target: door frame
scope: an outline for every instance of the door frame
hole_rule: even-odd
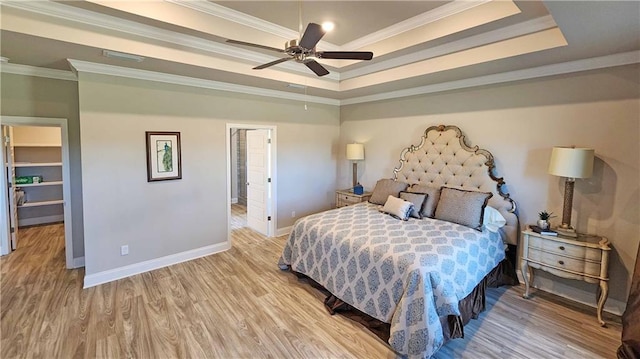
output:
[[[231,190],[231,129],[244,129],[248,130],[263,129],[270,130],[271,146],[269,146],[269,157],[270,155],[269,171],[271,175],[271,184],[270,188],[271,194],[268,206],[271,219],[268,224],[267,233],[267,237],[272,237],[276,235],[277,211],[277,172],[276,174],[277,162],[276,156],[277,150],[277,127],[274,125],[242,124],[226,123],[226,160],[227,174],[226,179],[227,183],[226,188],[227,216],[227,222],[228,242],[231,244]]]
[[[0,125],[14,126],[60,127],[61,133],[61,148],[62,156],[63,196],[64,225],[65,229],[65,256],[67,268],[76,268],[73,264],[73,246],[72,229],[71,199],[69,149],[68,128],[68,119],[62,118],[28,117],[14,116],[0,116]],[[7,224],[9,220],[8,186],[5,173],[4,171],[0,178],[0,221]],[[0,255],[4,255],[9,254],[9,245],[10,231],[7,227],[6,230],[0,231]],[[0,157],[4,158],[4,144],[0,148]]]

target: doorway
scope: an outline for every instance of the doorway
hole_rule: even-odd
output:
[[[25,226],[44,225],[51,223],[64,223],[63,229],[56,229],[64,232],[66,268],[73,268],[73,249],[70,198],[70,178],[67,119],[1,116],[0,121],[2,144],[0,150],[4,171],[0,177],[0,220],[4,224],[0,233],[0,255],[6,255],[20,248],[20,228]]]
[[[231,230],[247,227],[267,237],[275,236],[276,213],[274,209],[276,208],[276,126],[270,126],[232,124],[227,124],[227,204],[229,221],[228,226],[228,238],[231,243]]]

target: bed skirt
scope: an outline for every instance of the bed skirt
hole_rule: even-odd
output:
[[[440,318],[444,334],[445,342],[451,339],[460,338],[464,338],[464,326],[472,319],[476,319],[485,309],[486,303],[485,288],[494,288],[505,285],[515,285],[519,284],[516,273],[513,266],[507,257],[495,267],[474,289],[470,294],[459,302],[460,316],[451,315]],[[297,276],[306,280],[312,286],[327,295],[324,301],[325,306],[331,315],[338,313],[363,325],[370,331],[387,343],[390,335],[390,324],[383,322],[364,313],[346,303],[328,291],[322,286],[310,278],[303,274],[291,271]]]

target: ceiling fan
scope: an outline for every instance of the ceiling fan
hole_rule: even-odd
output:
[[[299,42],[296,39],[286,42],[284,50],[262,45],[229,39],[225,41],[229,43],[255,47],[287,54],[289,56],[252,68],[257,70],[262,69],[284,62],[291,60],[304,64],[318,76],[323,76],[329,74],[328,70],[312,58],[356,60],[371,60],[373,56],[373,52],[345,51],[316,51],[315,46],[325,34],[321,25],[314,23],[309,23]]]

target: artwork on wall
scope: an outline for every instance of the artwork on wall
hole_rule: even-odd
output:
[[[148,182],[155,181],[181,179],[181,155],[180,132],[158,132],[146,131],[146,138],[147,166],[147,178]]]

